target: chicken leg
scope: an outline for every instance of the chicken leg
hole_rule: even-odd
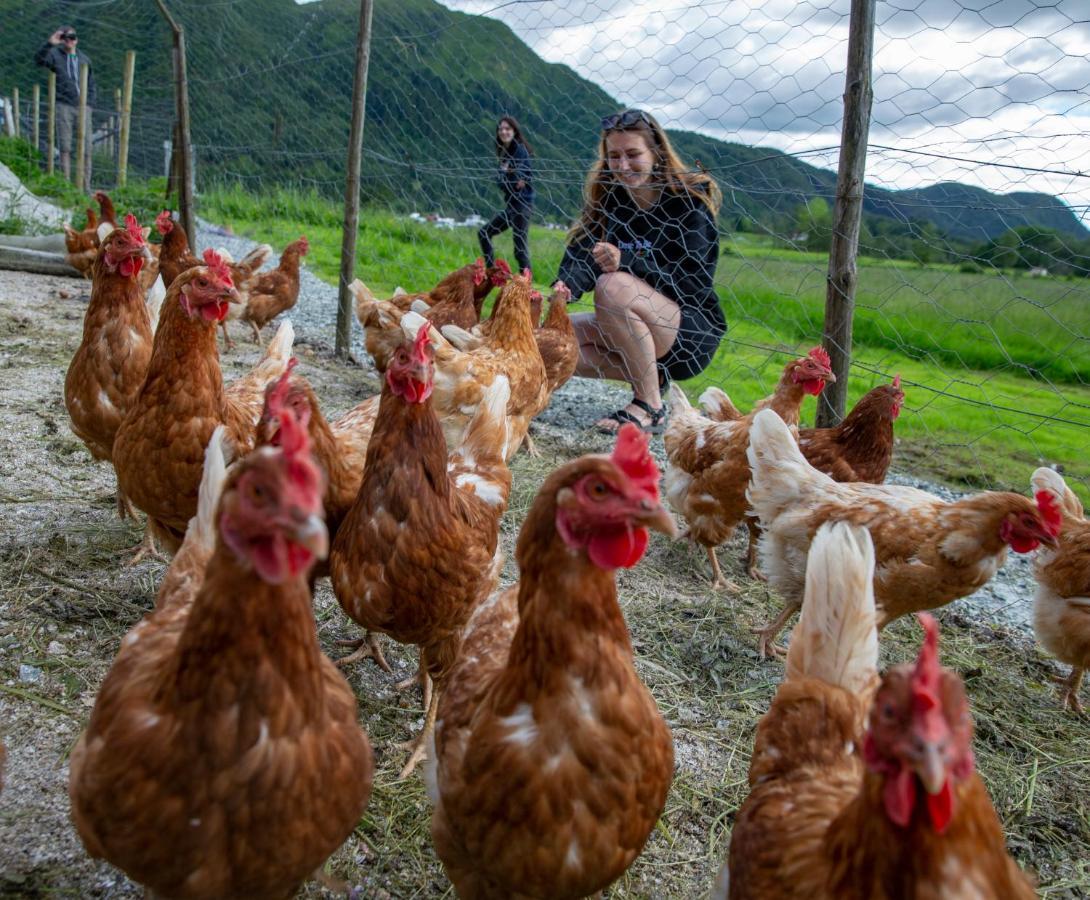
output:
[[[745,559],[745,566],[750,577],[755,580],[763,582],[767,581],[767,577],[758,567],[758,543],[760,532],[758,524],[755,519],[747,517],[746,522],[748,533],[748,544]]]
[[[786,648],[771,642],[777,637],[793,614],[801,608],[801,601],[789,601],[776,619],[770,624],[762,628],[752,630],[759,636],[758,651],[760,658],[766,658],[774,654],[780,656],[786,655]]]
[[[169,559],[160,549],[156,541],[153,527],[149,518],[145,525],[143,536],[141,543],[122,551],[122,555],[132,553],[132,557],[125,565],[129,568],[134,567],[146,557],[150,557],[169,564]]]
[[[713,577],[711,587],[712,590],[726,589],[731,592],[737,593],[740,589],[730,580],[725,578],[721,571],[719,562],[715,552],[715,546],[706,546],[706,550],[712,570]]]
[[[1078,696],[1085,670],[1080,667],[1073,667],[1071,673],[1065,678],[1057,676],[1053,679],[1061,685],[1060,697],[1062,705],[1077,714],[1082,714],[1084,710]]]
[[[398,780],[403,780],[410,775],[418,764],[426,757],[428,748],[436,723],[439,699],[439,689],[433,689],[427,707],[424,726],[418,738],[410,744],[412,751],[408,760],[399,774]]]

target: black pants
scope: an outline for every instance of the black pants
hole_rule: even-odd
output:
[[[478,231],[478,239],[487,266],[492,267],[495,262],[495,254],[491,239],[509,228],[513,230],[514,242],[514,251],[519,271],[531,267],[528,243],[528,234],[531,205],[514,198],[508,201],[505,209],[497,214]]]

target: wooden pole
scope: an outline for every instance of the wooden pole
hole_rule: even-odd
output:
[[[41,151],[40,136],[40,85],[36,83],[32,89],[32,114],[33,118],[32,131],[33,143],[36,151]]]
[[[115,162],[115,167],[118,163],[120,158],[119,152],[120,146],[120,131],[122,112],[122,97],[120,88],[115,88],[114,95],[114,113],[112,117],[111,136],[111,146],[110,150]]]
[[[335,346],[335,354],[342,359],[349,357],[351,343],[351,323],[353,312],[353,304],[349,284],[354,280],[360,197],[360,179],[372,19],[373,0],[360,0],[360,8],[353,90],[353,101],[348,152],[344,215]]]
[[[20,95],[18,87],[13,87],[13,115],[14,135],[16,138],[20,137]]]
[[[90,188],[85,183],[87,158],[85,143],[89,125],[88,119],[87,94],[89,70],[87,66],[80,66],[80,90],[76,141],[77,145],[74,160],[76,165],[75,184],[77,189]]]
[[[818,427],[830,427],[840,422],[845,412],[852,346],[852,327],[857,279],[857,251],[861,223],[865,168],[872,103],[872,67],[876,0],[852,0],[844,104],[844,114],[827,281],[823,344],[830,356],[836,382],[827,386],[819,397],[817,419]]]
[[[47,174],[53,174],[55,169],[56,115],[56,76],[54,72],[50,71],[47,78],[47,144]]]
[[[173,32],[173,56],[175,88],[176,120],[180,141],[175,147],[175,152],[179,154],[181,173],[179,188],[179,216],[181,226],[186,233],[191,247],[196,248],[195,231],[195,212],[193,208],[193,167],[190,131],[185,41],[183,28],[171,15],[163,0],[154,1]]]
[[[120,101],[120,130],[118,156],[118,187],[126,186],[131,117],[132,98],[135,66],[135,51],[126,51],[123,73],[123,88]]]

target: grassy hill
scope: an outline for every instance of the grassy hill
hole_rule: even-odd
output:
[[[594,153],[600,115],[619,106],[616,100],[566,66],[543,62],[509,27],[491,19],[451,11],[431,0],[375,0],[362,189],[366,202],[396,208],[424,208],[457,214],[483,212],[498,203],[491,138],[496,116],[509,111],[520,119],[535,148],[539,215],[566,222],[579,203],[583,173]],[[192,115],[199,187],[230,180],[252,189],[288,182],[337,197],[343,184],[358,7],[356,0],[327,0],[300,6],[290,0],[238,0],[230,4],[200,0],[171,0],[170,8],[187,30]],[[25,97],[45,73],[30,61],[39,42],[62,21],[71,21],[80,31],[82,48],[93,56],[101,106],[112,107],[113,88],[120,84],[124,49],[138,52],[131,163],[135,172],[161,174],[173,113],[168,32],[153,3],[103,2],[88,4],[0,0],[6,39],[0,51],[0,87],[19,84]],[[671,132],[683,154],[712,170],[729,191],[723,224],[790,232],[794,210],[812,196],[833,198],[836,175],[774,150],[724,142],[693,133]],[[893,192],[867,187],[867,214],[895,220],[932,222],[950,236],[972,242],[994,237],[1016,225],[1040,224],[1081,240],[1090,234],[1057,198],[1027,194],[996,195],[966,185],[940,184],[922,190]]]

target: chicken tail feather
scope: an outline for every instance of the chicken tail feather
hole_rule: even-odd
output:
[[[186,544],[192,539],[209,552],[213,548],[216,535],[215,513],[225,478],[230,447],[227,431],[224,425],[218,425],[214,431],[205,450],[203,471],[198,493],[198,506],[197,513],[189,522],[186,534]]]
[[[725,391],[715,386],[710,386],[699,396],[698,403],[708,417],[716,421],[724,422],[738,420],[742,415]]]
[[[762,523],[769,523],[784,511],[803,502],[806,491],[815,481],[833,483],[827,476],[812,468],[803,456],[790,429],[775,411],[767,409],[755,414],[751,428],[747,455],[751,470],[751,479],[746,495],[752,514],[758,516]]]
[[[273,253],[273,248],[268,244],[260,244],[241,258],[237,264],[238,266],[247,269],[250,273],[255,272],[261,268]]]
[[[149,316],[152,333],[154,334],[157,329],[161,307],[166,295],[166,289],[161,273],[156,278],[149,290],[145,301]]]
[[[877,668],[878,644],[873,583],[875,560],[873,543],[866,528],[844,522],[826,522],[818,529],[808,554],[804,600],[800,620],[794,631],[789,648],[786,669],[786,679],[815,678],[858,695],[873,681]]]

